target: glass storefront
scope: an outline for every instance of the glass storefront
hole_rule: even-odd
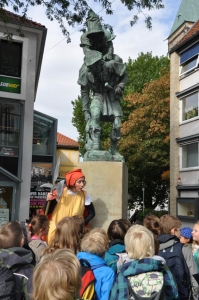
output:
[[[34,113],[34,117],[33,138],[33,155],[53,155],[54,145],[54,121],[53,119],[49,117],[49,118],[39,113],[35,112]]]
[[[1,186],[0,184],[0,227],[4,224],[11,220],[12,212],[12,203],[13,191],[13,187],[5,186]]]
[[[20,136],[20,132],[22,112],[22,105],[14,101],[2,99],[0,101],[0,166],[7,170],[16,176],[18,176],[18,164],[19,152]]]
[[[53,169],[55,164],[56,156],[57,127],[57,120],[49,116],[43,114],[37,111],[34,111],[33,135],[32,156],[31,182],[30,199],[30,207],[29,216],[30,218],[39,213],[42,209],[46,199],[46,196],[50,189],[41,187],[42,184],[47,183],[52,183],[52,177]]]

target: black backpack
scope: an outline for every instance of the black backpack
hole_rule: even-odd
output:
[[[8,268],[0,266],[0,299],[7,300],[15,300],[15,282],[13,273],[8,269]]]
[[[179,298],[182,300],[186,300],[190,299],[191,295],[191,288],[190,273],[186,262],[183,255],[182,250],[183,244],[179,243],[181,242],[176,242],[174,245],[167,248],[159,251],[159,255],[165,259],[166,263],[175,279],[178,287]]]
[[[13,270],[3,266],[1,266],[0,269],[0,299],[3,300],[24,300],[28,298],[28,296],[26,288],[26,284],[27,280],[26,276],[19,274]]]

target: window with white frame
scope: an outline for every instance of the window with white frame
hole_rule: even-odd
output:
[[[186,96],[181,99],[182,103],[182,121],[188,120],[190,119],[198,116],[198,92],[199,91],[195,92]]]
[[[188,144],[186,145],[182,145],[182,168],[186,168],[197,167],[199,166],[199,150],[198,152],[199,143],[197,142],[195,143]]]
[[[199,61],[199,42],[195,44],[181,53],[180,56],[180,75],[186,74],[187,73],[193,70],[198,67]]]

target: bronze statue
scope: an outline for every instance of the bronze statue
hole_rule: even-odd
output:
[[[116,37],[101,26],[98,16],[92,11],[90,11],[87,20],[88,31],[85,32],[81,37],[81,46],[84,52],[84,63],[80,69],[78,83],[81,87],[81,93],[82,103],[85,119],[87,121],[86,130],[86,149],[87,151],[84,157],[84,160],[103,160],[124,161],[124,158],[117,151],[117,144],[121,136],[120,130],[121,124],[121,119],[123,115],[120,104],[120,100],[127,78],[126,68],[119,56],[113,53],[113,45],[112,40]],[[100,125],[100,121],[105,122],[112,122],[112,129],[110,135],[110,147],[109,151],[102,151],[100,140],[101,129]],[[92,92],[92,100],[90,105],[90,92]]]

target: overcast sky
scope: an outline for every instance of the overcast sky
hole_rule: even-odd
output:
[[[33,20],[46,26],[48,30],[38,88],[35,105],[35,109],[43,113],[58,119],[58,131],[63,134],[75,140],[78,138],[78,132],[71,122],[73,114],[73,109],[71,101],[77,98],[80,93],[80,87],[77,83],[78,75],[79,70],[83,62],[83,52],[81,47],[79,47],[81,33],[78,31],[79,27],[75,28],[69,28],[71,35],[72,42],[67,44],[56,21],[50,22],[45,15],[45,11],[42,7],[32,8],[28,15]],[[134,12],[129,12],[122,4],[120,0],[115,0],[112,4],[114,12],[112,16],[106,16],[105,11],[100,12],[106,22],[112,26],[116,35],[114,42],[115,53],[122,57],[124,62],[127,62],[129,57],[135,60],[140,52],[144,52],[151,51],[153,55],[167,55],[167,38],[169,34],[181,2],[181,0],[163,0],[165,7],[166,8],[159,10],[149,12],[153,19],[153,27],[151,31],[146,28],[142,16],[137,25],[130,27],[129,22]],[[101,10],[101,7],[96,5],[95,1],[88,1],[91,8],[97,13]]]

